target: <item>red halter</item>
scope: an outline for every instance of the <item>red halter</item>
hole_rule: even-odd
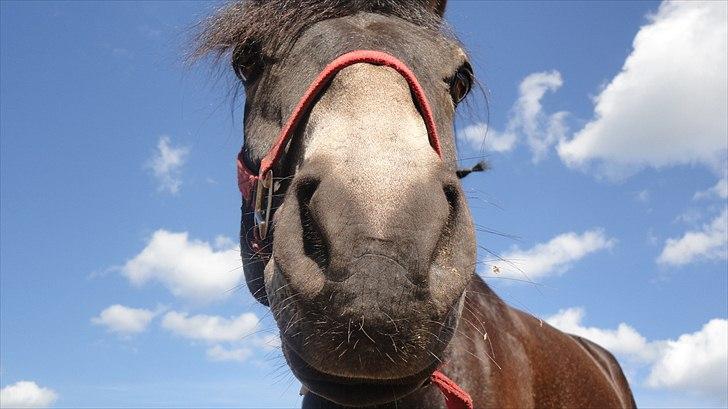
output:
[[[255,224],[254,240],[251,244],[252,249],[257,252],[262,249],[260,241],[266,238],[271,212],[273,181],[272,170],[280,159],[288,142],[294,133],[301,119],[321,92],[325,88],[332,77],[345,67],[358,63],[366,63],[390,67],[402,75],[408,83],[426,126],[430,143],[437,154],[441,156],[441,145],[435,124],[434,117],[424,91],[413,72],[403,62],[388,54],[380,51],[366,50],[356,50],[339,56],[325,67],[307,89],[280,132],[271,149],[260,162],[260,167],[257,175],[246,167],[242,158],[242,150],[238,157],[237,164],[238,186],[246,203],[250,204],[254,189],[256,193],[254,206]]]
[[[436,370],[430,377],[430,381],[436,385],[444,396],[445,397],[447,409],[472,409],[474,408],[472,399],[470,395],[458,385],[439,370]]]
[[[270,255],[263,252],[262,241],[266,239],[272,210],[271,208],[274,185],[272,170],[280,159],[288,142],[294,134],[301,119],[311,107],[311,105],[337,73],[348,66],[359,63],[367,63],[392,68],[405,78],[408,84],[425,124],[430,144],[438,156],[442,157],[441,145],[431,108],[424,91],[413,72],[401,61],[395,57],[384,52],[371,50],[357,50],[343,54],[335,59],[324,68],[308,88],[296,106],[281,130],[271,149],[260,162],[259,172],[256,174],[244,165],[242,149],[237,159],[237,171],[238,185],[246,205],[250,206],[253,192],[255,191],[254,215],[255,221],[253,240],[249,243],[255,254],[266,260]],[[430,381],[438,387],[446,398],[447,409],[473,409],[471,396],[437,369],[430,377]]]
[[[280,132],[273,146],[260,163],[260,168],[257,175],[250,171],[238,157],[238,185],[244,197],[248,199],[257,180],[265,178],[266,174],[273,168],[280,158],[288,141],[293,134],[300,120],[313,102],[328,83],[328,81],[340,71],[348,66],[358,63],[366,63],[393,68],[405,78],[412,92],[419,107],[428,132],[428,136],[431,144],[436,153],[441,156],[441,146],[431,109],[423,89],[417,80],[415,74],[402,62],[389,54],[380,51],[368,50],[356,50],[342,55],[335,59],[325,67],[311,84],[298,103]]]

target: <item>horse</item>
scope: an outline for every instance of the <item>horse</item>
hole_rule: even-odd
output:
[[[240,237],[246,284],[256,300],[270,308],[279,330],[282,354],[302,386],[303,408],[541,408],[636,407],[627,381],[614,355],[587,339],[563,333],[529,314],[508,306],[476,273],[476,242],[473,222],[459,178],[453,120],[457,107],[466,98],[476,79],[467,53],[443,20],[447,0],[252,0],[225,4],[201,23],[192,58],[228,59],[244,90],[244,144],[237,158],[238,184],[243,198]]]

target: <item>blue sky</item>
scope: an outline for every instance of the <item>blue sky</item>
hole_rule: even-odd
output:
[[[215,3],[185,2],[2,2],[0,31],[1,159],[0,394],[4,405],[27,403],[39,407],[187,406],[298,407],[298,386],[276,347],[274,322],[245,290],[225,291],[242,282],[235,246],[240,200],[232,161],[241,143],[241,104],[228,97],[232,79],[204,67],[185,69],[181,61],[190,26],[214,7]],[[512,262],[502,264],[482,250],[479,272],[511,305],[524,309],[565,330],[585,335],[614,351],[625,368],[640,406],[726,406],[728,399],[728,259],[726,89],[726,3],[601,2],[451,2],[446,16],[471,53],[478,77],[488,91],[489,116],[479,96],[456,124],[464,164],[483,154],[494,170],[465,179],[476,223],[518,238],[479,233],[478,243]],[[523,283],[515,265],[539,285]]]

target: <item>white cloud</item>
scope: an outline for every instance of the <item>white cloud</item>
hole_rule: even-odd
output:
[[[225,298],[231,294],[229,290],[242,283],[243,275],[242,263],[235,246],[231,240],[218,237],[213,245],[207,242],[189,239],[187,232],[176,233],[160,229],[155,232],[144,249],[121,268],[123,274],[135,285],[140,285],[153,280],[162,283],[176,296],[199,302],[207,302]]]
[[[696,192],[693,198],[695,200],[700,200],[705,199],[714,198],[728,199],[728,177],[722,177],[715,185],[708,189],[703,191]]]
[[[207,349],[206,354],[208,358],[212,361],[220,362],[225,361],[229,361],[244,362],[252,355],[252,351],[248,348],[238,348],[228,349],[219,345],[215,345],[214,347]]]
[[[650,387],[699,394],[726,406],[728,398],[728,319],[712,319],[697,332],[680,335],[677,340],[659,340],[649,341],[632,327],[625,323],[620,323],[615,330],[583,326],[584,309],[578,308],[569,308],[545,319],[548,323],[565,332],[581,336],[597,343],[616,355],[621,360],[627,360],[632,366],[636,365],[647,369],[649,373],[641,382]]]
[[[661,4],[657,13],[650,17],[650,23],[642,27],[634,39],[632,51],[621,70],[595,99],[594,118],[569,140],[560,141],[558,148],[559,156],[569,166],[583,168],[593,163],[601,174],[613,178],[624,177],[644,167],[658,168],[679,164],[703,164],[717,171],[725,162],[728,155],[728,127],[725,115],[728,109],[728,82],[726,74],[728,70],[728,5],[724,2],[668,1]]]
[[[534,161],[542,160],[551,145],[564,138],[567,128],[565,121],[567,113],[562,111],[552,114],[545,113],[541,101],[547,92],[553,92],[559,89],[563,83],[560,73],[556,71],[533,73],[524,78],[519,86],[519,97],[511,109],[505,132],[498,132],[488,128],[485,124],[479,123],[468,126],[458,133],[459,137],[467,141],[472,149],[479,150],[483,148],[489,151],[502,152],[512,151],[518,141],[519,137],[525,137],[525,141],[531,149]]]
[[[713,319],[704,325],[701,330],[693,333],[681,335],[677,340],[667,340],[661,355],[652,368],[647,381],[647,385],[656,388],[666,388],[687,391],[693,391],[707,396],[718,397],[725,406],[728,400],[728,319]]]
[[[703,226],[701,230],[692,231],[688,231],[680,239],[672,238],[667,240],[661,254],[657,257],[657,262],[664,265],[671,265],[678,266],[688,264],[700,260],[724,260],[728,259],[728,208],[725,208],[720,215],[713,219],[710,223]]]
[[[641,361],[649,361],[655,359],[658,352],[656,346],[651,344],[640,334],[632,327],[625,323],[620,323],[616,329],[603,329],[595,327],[585,327],[582,323],[585,313],[582,308],[568,308],[570,309],[561,310],[556,314],[546,319],[549,324],[565,332],[583,337],[595,342],[613,353]]]
[[[251,313],[244,313],[237,317],[224,318],[219,316],[201,315],[188,316],[188,314],[174,311],[169,311],[163,318],[162,323],[162,327],[178,335],[195,340],[201,340],[211,342],[219,342],[226,341],[230,342],[239,341],[244,337],[254,332],[258,327],[259,321],[255,314]]]
[[[476,123],[467,126],[458,132],[458,137],[467,142],[472,150],[478,151],[482,150],[496,152],[504,152],[511,151],[515,145],[517,136],[513,133],[505,133],[501,134],[494,130],[489,128],[487,124],[483,123]]]
[[[190,316],[186,313],[170,311],[162,319],[161,326],[172,333],[181,337],[195,341],[202,341],[209,345],[205,352],[208,360],[215,362],[245,362],[260,351],[270,351],[280,348],[280,338],[277,333],[263,335],[257,334],[266,330],[260,330],[261,322],[254,313],[245,313],[227,318],[211,315],[196,315]]]
[[[38,386],[35,382],[29,381],[19,381],[14,384],[3,387],[0,391],[0,407],[7,408],[45,408],[51,406],[57,400],[58,396],[56,392],[48,388]]]
[[[519,86],[520,96],[513,109],[515,113],[508,127],[520,128],[527,138],[527,142],[532,151],[534,161],[542,159],[546,154],[548,148],[556,142],[564,138],[567,129],[564,122],[567,112],[558,112],[550,115],[544,114],[541,100],[546,92],[554,92],[564,85],[559,71],[532,73],[524,79]]]
[[[157,150],[147,165],[159,183],[158,190],[173,194],[177,194],[182,184],[181,175],[181,167],[183,166],[190,151],[189,147],[176,147],[172,146],[171,139],[167,136],[161,136],[157,145]]]
[[[550,275],[560,274],[569,269],[572,264],[589,254],[602,250],[612,248],[616,241],[605,236],[604,231],[596,229],[579,234],[572,232],[564,233],[553,238],[545,243],[540,243],[527,250],[521,250],[516,246],[500,257],[506,261],[501,261],[491,264],[499,275],[522,279],[536,279]]]
[[[122,334],[136,334],[144,331],[155,316],[155,312],[145,309],[132,308],[117,304],[115,304],[103,310],[98,316],[91,319],[94,324],[105,326],[110,331]]]
[[[699,224],[699,223],[704,217],[705,210],[698,208],[692,207],[687,209],[674,218],[673,223],[681,223],[687,225],[694,226]]]

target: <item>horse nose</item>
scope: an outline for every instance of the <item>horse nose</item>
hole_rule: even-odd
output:
[[[300,214],[303,249],[319,266],[328,280],[342,283],[357,275],[367,278],[377,274],[394,277],[400,275],[417,285],[424,285],[440,238],[447,233],[447,225],[457,207],[459,191],[454,176],[434,166],[405,170],[398,173],[378,172],[374,169],[342,170],[340,166],[330,167],[325,164],[304,166],[294,186]]]

